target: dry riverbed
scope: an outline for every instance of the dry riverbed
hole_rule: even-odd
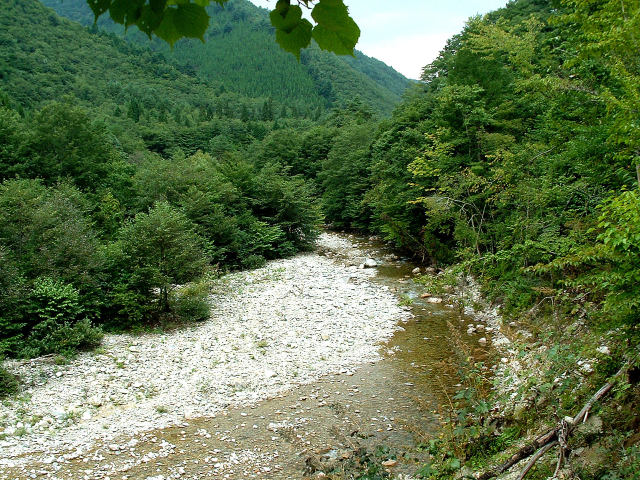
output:
[[[19,397],[3,403],[0,409],[0,478],[166,478],[152,473],[127,474],[130,464],[104,469],[87,468],[84,477],[76,465],[79,458],[86,464],[99,464],[104,456],[134,450],[140,442],[158,447],[132,456],[139,466],[169,456],[182,436],[195,435],[202,446],[214,435],[234,437],[222,427],[212,433],[192,426],[201,418],[219,415],[221,422],[229,409],[241,409],[269,398],[285,398],[298,388],[331,374],[338,374],[346,396],[352,388],[347,382],[357,367],[379,360],[380,343],[390,338],[410,316],[387,286],[372,283],[373,270],[357,268],[362,253],[343,236],[323,233],[318,246],[351,258],[352,266],[341,265],[315,252],[269,263],[264,269],[226,275],[211,298],[212,316],[206,323],[167,334],[129,335],[108,335],[98,351],[81,355],[66,366],[40,360],[6,365],[26,383]],[[261,465],[266,469],[274,468],[273,452],[267,458],[255,449],[238,452],[225,460],[231,465]],[[295,425],[268,421],[260,415],[247,427],[250,435],[260,434],[274,437],[277,430],[292,432]],[[324,396],[317,385],[306,389],[303,396],[322,406]],[[165,428],[171,440],[146,433]],[[185,474],[185,467],[173,467],[171,475],[175,479]],[[214,450],[202,452],[203,458],[215,459],[221,455]],[[293,400],[300,413],[311,407]],[[306,422],[302,413],[291,421]]]

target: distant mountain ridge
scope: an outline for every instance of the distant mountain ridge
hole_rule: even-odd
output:
[[[211,21],[204,44],[196,40],[182,40],[176,44],[173,51],[160,40],[151,41],[134,27],[125,35],[129,41],[162,53],[181,70],[192,71],[202,78],[222,86],[226,89],[251,97],[270,97],[279,102],[289,104],[294,108],[311,105],[320,105],[324,108],[342,105],[358,96],[380,114],[388,114],[399,101],[410,80],[382,62],[356,51],[355,57],[341,57],[322,51],[315,45],[303,51],[300,62],[279,48],[275,42],[267,11],[245,0],[231,0],[223,8],[216,5],[209,7]],[[89,27],[94,23],[93,15],[85,0],[41,0],[43,4],[52,8],[60,15]],[[97,27],[124,36],[124,28],[112,22],[105,14],[100,20]]]

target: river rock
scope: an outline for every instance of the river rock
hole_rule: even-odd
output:
[[[443,299],[439,297],[429,297],[425,300],[429,303],[435,304],[439,304],[443,302]]]
[[[105,335],[100,352],[81,353],[64,367],[64,375],[55,378],[56,365],[10,363],[10,370],[25,379],[26,402],[0,406],[5,425],[14,425],[23,418],[36,415],[53,419],[54,435],[45,434],[47,425],[16,438],[9,436],[7,445],[0,444],[3,459],[21,465],[35,465],[37,455],[64,452],[87,451],[98,443],[112,446],[115,438],[125,439],[142,432],[184,423],[185,418],[212,416],[224,408],[268,398],[301,383],[309,383],[325,375],[346,369],[350,373],[359,365],[380,360],[379,344],[393,335],[399,323],[411,317],[410,313],[403,310],[393,293],[370,280],[376,271],[359,270],[345,265],[373,259],[344,236],[324,233],[320,237],[318,247],[336,252],[337,262],[314,252],[272,262],[256,270],[232,273],[223,277],[210,295],[211,315],[207,321],[168,333],[137,335]],[[278,367],[277,377],[271,376],[269,365]],[[86,410],[93,416],[85,421],[79,421]],[[39,382],[44,372],[48,382]]]
[[[412,272],[415,276],[416,275],[421,273],[421,268],[419,267],[417,267],[412,270]]]
[[[482,345],[486,345],[487,344],[487,340],[484,336],[477,341]]]
[[[378,264],[374,259],[368,258],[367,258],[364,263],[364,267],[367,268],[374,268],[378,266]]]

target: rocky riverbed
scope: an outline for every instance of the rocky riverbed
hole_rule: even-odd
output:
[[[351,260],[341,265],[315,252],[272,262],[258,270],[231,274],[222,278],[211,298],[211,319],[201,324],[170,333],[140,335],[107,335],[98,351],[80,355],[68,364],[60,365],[44,360],[8,363],[7,367],[22,378],[25,385],[19,397],[4,402],[0,408],[0,473],[37,461],[45,465],[63,464],[77,457],[98,443],[108,445],[139,433],[180,424],[186,420],[213,415],[228,407],[246,405],[275,396],[297,385],[311,382],[329,373],[351,374],[357,366],[379,360],[379,344],[390,337],[410,315],[386,286],[371,282],[372,270],[359,268],[362,253],[343,236],[326,233],[319,239],[319,248],[337,252]],[[25,470],[31,476],[38,472]]]

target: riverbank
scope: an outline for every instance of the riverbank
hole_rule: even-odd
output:
[[[131,335],[108,335],[97,351],[80,355],[65,366],[39,361],[8,363],[7,367],[22,378],[25,386],[18,398],[4,401],[0,409],[3,437],[0,441],[0,468],[15,467],[37,459],[49,464],[69,461],[99,442],[117,442],[121,437],[181,423],[186,419],[213,415],[231,405],[244,405],[274,396],[298,384],[309,383],[329,373],[348,373],[359,365],[380,359],[378,344],[388,338],[409,315],[389,289],[372,283],[370,279],[374,272],[354,266],[343,266],[315,253],[272,262],[258,270],[225,276],[211,296],[212,318],[198,326],[165,334]],[[346,238],[326,233],[318,240],[321,248],[357,252]]]

